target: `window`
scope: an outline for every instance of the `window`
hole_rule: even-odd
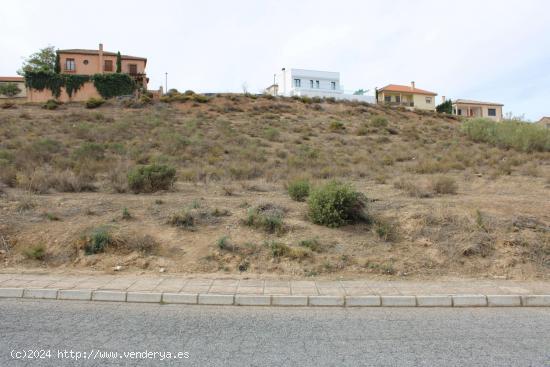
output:
[[[105,60],[104,63],[104,71],[113,71],[113,61],[111,60]]]
[[[84,65],[88,65],[89,61],[88,60],[84,60],[83,63]]]
[[[488,116],[492,116],[495,117],[496,115],[496,109],[494,108],[489,108],[488,111]]]
[[[430,97],[426,97],[425,100],[427,104],[431,104],[432,102],[432,98]]]
[[[65,70],[68,71],[75,71],[75,60],[71,58],[67,58],[65,62]]]
[[[320,87],[320,82],[317,80],[315,83],[317,89],[321,88]]]
[[[297,87],[301,87],[301,80],[299,79],[294,79],[294,86]]]
[[[391,96],[384,96],[384,101],[387,102],[391,102]]]
[[[310,80],[310,88],[313,89],[314,87],[314,81],[312,80]]]
[[[137,65],[135,64],[130,64],[128,65],[129,67],[129,74],[133,75],[137,74]]]
[[[462,115],[462,109],[458,109],[458,115]]]
[[[331,88],[332,90],[336,90],[336,82],[331,82]]]
[[[400,96],[395,96],[395,102],[400,103],[401,101],[401,100]]]

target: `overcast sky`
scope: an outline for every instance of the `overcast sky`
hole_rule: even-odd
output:
[[[272,82],[273,76],[281,67],[339,71],[345,90],[371,89],[389,84],[408,84],[414,79],[417,87],[437,92],[441,96],[491,101],[505,103],[504,110],[535,120],[550,113],[550,2],[545,0],[455,1],[366,1],[321,1],[204,0],[182,1],[78,1],[2,0],[0,4],[0,76],[14,76],[24,57],[44,46],[53,45],[59,48],[96,48],[101,41],[105,49],[148,58],[147,71],[152,89],[164,84],[164,73],[168,71],[168,88],[206,92],[241,92],[245,82],[250,92],[260,92]]]

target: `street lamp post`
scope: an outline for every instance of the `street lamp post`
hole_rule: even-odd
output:
[[[165,91],[166,95],[168,93],[167,82],[167,77],[168,73],[166,71],[165,73]]]

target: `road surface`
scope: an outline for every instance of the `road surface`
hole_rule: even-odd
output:
[[[316,366],[550,366],[550,308],[512,308],[508,309],[480,308],[459,309],[395,308],[296,308],[224,307],[57,301],[17,300],[0,300],[0,366]]]

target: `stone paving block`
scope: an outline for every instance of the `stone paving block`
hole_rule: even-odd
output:
[[[124,291],[109,291],[97,290],[92,292],[92,300],[95,301],[100,301],[121,302],[125,302],[127,293]]]
[[[312,306],[343,306],[344,304],[344,297],[340,296],[309,296],[309,305]]]
[[[19,298],[23,297],[24,288],[0,288],[0,298]]]
[[[162,293],[137,292],[127,292],[127,296],[126,300],[127,302],[146,303],[161,303]]]
[[[370,296],[346,296],[345,298],[345,302],[346,306],[351,307],[367,307],[380,306],[381,304],[381,300],[380,296],[377,296],[374,295]]]
[[[235,298],[235,305],[250,306],[269,306],[271,303],[271,296],[267,295],[236,295]]]
[[[208,291],[208,293],[217,294],[235,294],[237,290],[237,287],[235,286],[231,287],[225,286],[212,286]]]
[[[385,295],[381,296],[381,304],[382,306],[391,307],[415,307],[416,305],[416,297],[414,296],[398,296]]]
[[[550,307],[550,295],[528,295],[526,296],[522,296],[523,305],[525,306],[546,307]]]
[[[56,289],[25,289],[23,295],[24,298],[48,299],[56,299],[57,297],[58,290]]]
[[[420,307],[452,307],[452,297],[448,295],[419,295],[421,296],[416,296],[417,304]]]
[[[259,295],[263,294],[263,287],[256,287],[248,286],[244,287],[240,286],[237,290],[236,293],[239,294],[259,294]]]
[[[60,290],[59,289],[57,298],[61,300],[80,300],[87,301],[91,300],[92,295],[92,291],[90,290],[75,290],[71,289],[69,290]]]
[[[297,288],[292,288],[291,293],[293,295],[319,295],[319,293],[317,289],[315,288],[311,288],[299,287]]]
[[[232,305],[234,302],[234,295],[212,294],[199,294],[198,299],[198,304],[213,305]]]
[[[452,295],[453,301],[453,307],[482,307],[487,306],[487,297],[484,295],[477,295],[475,294],[471,295],[467,295],[463,294],[464,295]]]
[[[517,295],[487,295],[487,300],[488,306],[493,307],[517,307],[521,306],[521,296]]]
[[[165,303],[172,304],[197,304],[198,302],[198,294],[196,293],[163,293],[162,297],[162,301]]]
[[[286,287],[267,287],[267,285],[264,289],[264,294],[274,294],[285,295],[290,294],[290,288]]]
[[[308,304],[308,297],[306,296],[294,295],[272,295],[272,305],[275,306],[307,306]]]

